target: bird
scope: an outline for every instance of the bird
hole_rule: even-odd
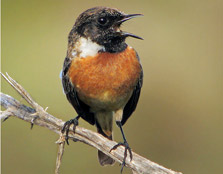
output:
[[[143,14],[127,14],[115,8],[105,7],[100,6],[88,9],[79,15],[68,36],[68,45],[67,54],[64,61],[62,72],[62,83],[64,92],[69,102],[76,111],[78,115],[73,119],[66,121],[62,129],[62,133],[66,133],[65,139],[68,145],[68,132],[71,125],[73,125],[73,132],[78,124],[79,117],[92,125],[96,125],[97,132],[108,139],[112,140],[113,116],[117,125],[120,128],[123,140],[112,148],[110,152],[120,146],[125,146],[124,157],[122,164],[121,173],[126,163],[127,152],[132,160],[132,153],[123,131],[123,126],[135,110],[138,102],[143,82],[143,71],[138,54],[134,49],[126,43],[126,38],[130,37],[143,40],[143,38],[128,32],[120,30],[122,24],[127,21]],[[99,162],[102,166],[114,164],[115,160],[98,150],[98,156]]]

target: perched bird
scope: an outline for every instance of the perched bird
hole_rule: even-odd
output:
[[[79,116],[66,122],[61,132],[66,132],[66,140],[68,144],[68,135],[69,127],[74,123],[74,130],[80,117],[92,125],[96,125],[98,133],[112,140],[112,121],[114,116],[118,127],[120,128],[124,142],[116,145],[111,150],[115,149],[121,145],[125,146],[125,153],[121,171],[125,165],[125,162],[128,151],[132,160],[132,153],[124,134],[122,127],[134,111],[136,107],[139,98],[142,85],[143,73],[138,54],[131,46],[127,45],[125,41],[127,37],[142,39],[142,38],[133,34],[125,32],[120,29],[121,24],[126,21],[142,14],[126,14],[114,8],[102,7],[96,7],[84,11],[77,19],[72,29],[69,34],[68,41],[68,48],[62,71],[62,82],[64,91],[68,100],[74,108]],[[114,160],[99,150],[98,155],[99,161],[101,165],[110,165],[114,163]]]

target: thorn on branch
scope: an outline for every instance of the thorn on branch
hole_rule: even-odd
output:
[[[45,113],[48,109],[48,107],[47,107],[44,109]]]
[[[38,116],[34,116],[31,121],[31,130],[33,128],[35,120],[40,117]]]
[[[11,116],[6,116],[8,117],[3,118],[2,122],[4,122]]]
[[[0,114],[1,112],[0,116],[1,115],[0,117],[3,123],[4,122],[11,116],[12,116],[12,113],[8,110],[10,109],[6,109],[5,111],[1,111]]]

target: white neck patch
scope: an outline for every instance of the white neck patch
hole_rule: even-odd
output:
[[[79,42],[77,47],[76,49],[79,53],[80,51],[80,57],[84,57],[83,58],[90,56],[95,56],[98,52],[100,50],[105,50],[104,46],[98,45],[97,43],[93,42],[92,41],[90,38],[87,38],[87,39],[83,37],[81,37],[78,42]]]

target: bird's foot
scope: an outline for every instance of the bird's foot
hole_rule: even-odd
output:
[[[68,138],[69,138],[68,135],[70,126],[73,124],[73,132],[75,132],[76,127],[78,124],[78,122],[79,116],[78,116],[75,118],[65,122],[63,126],[61,131],[62,133],[66,132],[65,136],[65,140],[68,145],[69,145]]]
[[[130,156],[130,162],[132,159],[132,152],[130,147],[128,143],[127,142],[127,141],[122,142],[124,143],[121,142],[115,145],[110,151],[111,153],[111,151],[116,149],[120,146],[124,146],[125,147],[124,156],[123,160],[121,166],[122,164],[121,170],[121,174],[123,170],[123,169],[126,164],[127,150],[129,152]]]

